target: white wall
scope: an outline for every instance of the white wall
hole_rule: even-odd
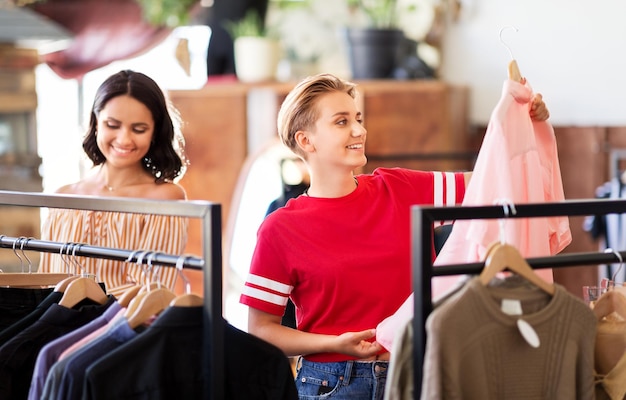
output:
[[[551,113],[552,125],[600,125],[605,126],[626,125],[626,55],[623,44],[626,39],[626,25],[623,20],[626,13],[626,2],[619,0],[584,1],[578,0],[463,0],[464,9],[458,22],[448,22],[442,57],[441,77],[449,82],[468,85],[471,91],[470,116],[472,122],[484,124],[489,118],[490,113],[500,96],[503,81],[507,78],[507,65],[510,59],[509,52],[500,41],[499,33],[504,26],[513,25],[519,30],[507,29],[501,35],[511,49],[521,71],[535,91],[543,94]]]

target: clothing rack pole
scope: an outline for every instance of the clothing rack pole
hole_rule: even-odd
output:
[[[165,201],[127,198],[101,198],[85,196],[34,193],[28,192],[0,191],[0,205],[23,207],[57,208],[174,216],[201,219],[203,236],[202,241],[203,260],[192,257],[185,257],[183,267],[200,268],[204,270],[204,305],[205,315],[204,328],[208,338],[204,347],[205,397],[215,399],[224,399],[224,344],[223,340],[224,324],[222,316],[222,285],[221,204],[198,200],[186,201]],[[131,255],[123,251],[119,253],[111,249],[85,245],[77,246],[74,255],[124,257],[124,261]],[[35,239],[21,238],[25,247],[19,248],[42,246],[42,251],[61,250],[58,246],[68,246],[68,244],[40,241]],[[156,254],[152,262],[166,265],[175,265],[181,255]],[[13,249],[13,243],[10,238],[2,237],[0,243],[4,248],[8,243]]]
[[[206,359],[204,375],[210,379],[205,380],[205,393],[209,399],[225,399],[224,386],[225,379],[224,372],[226,368],[224,354],[224,320],[222,316],[222,263],[222,235],[221,206],[208,208],[208,213],[203,220],[203,235],[205,260],[208,264],[204,272],[204,297],[205,317],[204,326],[207,333],[206,343],[210,343],[209,347],[204,345],[204,361]]]
[[[526,218],[566,216],[581,216],[626,213],[626,200],[602,199],[588,200],[567,200],[557,203],[515,204],[516,214],[505,213],[504,206],[472,206],[430,207],[413,206],[411,210],[412,256],[413,286],[414,290],[413,345],[413,364],[414,398],[419,399],[421,393],[424,355],[426,344],[426,333],[425,328],[426,320],[432,309],[432,290],[431,281],[434,276],[479,273],[484,264],[478,263],[458,264],[433,268],[432,256],[433,224],[437,221],[448,220]],[[615,261],[616,255],[612,253],[592,252],[594,253],[562,254],[546,257],[530,258],[526,259],[532,268],[550,268],[569,267],[579,265],[598,264]],[[625,252],[619,254],[624,258]]]
[[[94,246],[82,243],[65,243],[41,240],[28,237],[8,237],[4,235],[0,235],[0,248],[8,248],[21,251],[33,251],[54,253],[61,254],[67,254],[71,252],[71,256],[77,256],[92,257],[137,263],[141,260],[140,252],[113,248]],[[181,256],[155,252],[150,258],[153,265],[176,266],[177,261]],[[193,269],[204,269],[204,260],[198,257],[186,256],[182,267]],[[146,256],[142,258],[146,261]]]

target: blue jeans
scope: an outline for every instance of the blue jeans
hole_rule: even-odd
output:
[[[300,400],[332,399],[337,400],[382,400],[384,396],[384,389],[389,365],[389,361],[376,361],[366,362],[354,361],[332,362],[312,362],[299,358],[296,377],[296,385]]]

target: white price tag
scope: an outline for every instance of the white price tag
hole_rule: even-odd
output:
[[[521,319],[517,319],[517,325],[520,332],[523,337],[531,347],[536,348],[540,347],[540,341],[538,336],[536,332],[532,326],[528,323]]]

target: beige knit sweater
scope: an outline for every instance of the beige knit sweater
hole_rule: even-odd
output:
[[[548,399],[552,400],[593,399],[594,395],[593,363],[596,320],[591,310],[579,299],[570,294],[561,286],[556,284],[556,293],[552,297],[520,278],[512,277],[495,286],[484,286],[476,279],[470,280],[466,287],[432,312],[427,321],[427,345],[424,362],[424,374],[421,398],[430,400],[439,399],[507,399]],[[540,340],[540,346],[534,349],[526,342],[516,325],[520,317],[533,327]],[[501,309],[501,299],[520,300],[523,315],[507,315]]]

